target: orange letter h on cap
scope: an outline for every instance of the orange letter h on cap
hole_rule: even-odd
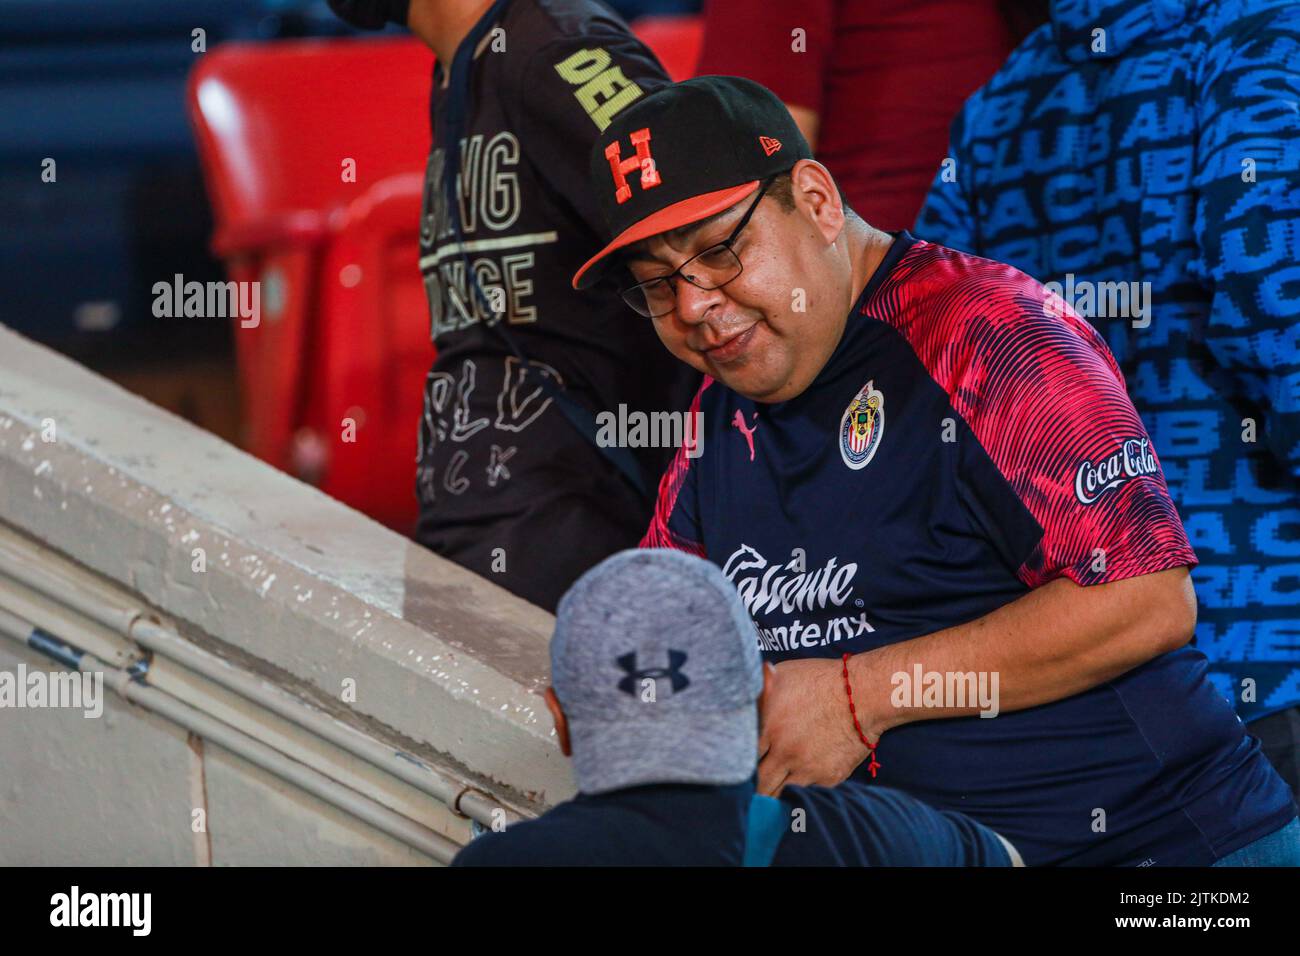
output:
[[[659,185],[662,181],[650,152],[650,132],[647,127],[630,133],[630,139],[636,151],[635,156],[620,160],[620,144],[616,141],[612,142],[606,147],[604,154],[609,163],[614,181],[617,203],[622,204],[631,198],[631,190],[625,174],[640,169],[640,186],[644,189]]]

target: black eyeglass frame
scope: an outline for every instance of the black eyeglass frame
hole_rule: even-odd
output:
[[[759,203],[777,176],[773,176],[763,181],[753,202],[727,238],[704,249],[684,262],[670,274],[651,278],[635,284],[622,290],[621,295],[627,305],[640,315],[649,318],[657,318],[674,311],[676,300],[676,287],[670,280],[680,278],[706,291],[720,288],[733,281],[743,273],[743,263],[732,247],[756,210]],[[738,267],[736,273],[723,282],[713,286],[703,285],[683,272],[691,263],[704,256],[715,252],[724,247],[735,260]],[[646,287],[661,282],[667,283],[673,294],[673,306],[657,314],[642,311],[633,301],[638,294],[649,310],[649,297],[645,291]]]

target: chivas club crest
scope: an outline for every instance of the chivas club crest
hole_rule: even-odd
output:
[[[840,433],[840,451],[845,464],[855,470],[865,467],[872,459],[882,438],[885,423],[883,394],[874,388],[874,381],[869,381],[858,393],[848,407],[842,419]]]

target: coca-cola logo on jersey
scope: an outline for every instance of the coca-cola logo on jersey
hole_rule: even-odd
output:
[[[1075,492],[1077,500],[1084,505],[1092,504],[1104,493],[1123,484],[1128,480],[1156,474],[1159,469],[1148,438],[1125,440],[1119,450],[1095,463],[1086,460],[1080,464],[1075,476]]]

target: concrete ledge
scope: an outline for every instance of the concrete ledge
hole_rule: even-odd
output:
[[[262,673],[354,725],[409,741],[416,752],[456,769],[504,801],[536,810],[573,793],[567,764],[555,745],[549,716],[536,692],[545,684],[551,616],[158,408],[0,326],[0,519],[117,584],[171,617],[185,636]],[[343,699],[348,680],[355,689],[355,701]]]

